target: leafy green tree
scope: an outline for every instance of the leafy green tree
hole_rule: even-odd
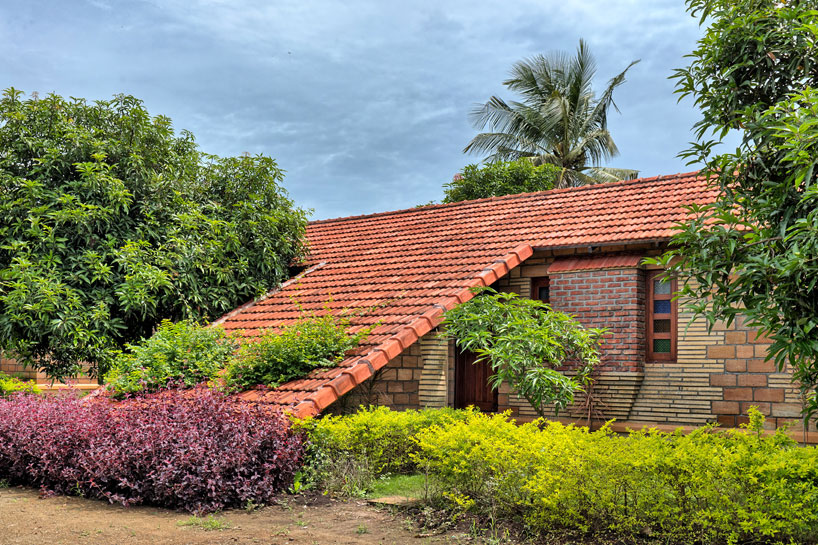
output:
[[[560,168],[560,174],[556,183],[557,187],[565,187],[635,178],[639,171],[598,166],[600,162],[618,155],[618,149],[607,127],[608,109],[612,106],[618,111],[613,100],[613,91],[625,81],[625,73],[638,61],[634,61],[624,70],[612,79],[598,98],[591,87],[596,71],[596,64],[585,42],[580,40],[576,57],[570,58],[560,52],[545,56],[541,55],[516,63],[512,69],[510,78],[503,83],[510,90],[521,95],[523,101],[506,103],[502,98],[493,96],[483,105],[476,108],[471,115],[474,126],[481,131],[488,125],[492,132],[483,132],[474,137],[463,152],[488,155],[487,162],[530,158],[536,165],[551,164]]]
[[[513,293],[499,293],[490,288],[475,288],[477,296],[447,312],[445,322],[448,334],[455,338],[459,347],[478,353],[478,361],[488,360],[495,374],[490,379],[495,389],[506,381],[521,396],[527,400],[540,416],[545,416],[547,407],[553,406],[557,414],[573,402],[575,394],[589,384],[591,371],[599,362],[599,347],[604,330],[583,327],[569,315],[555,311],[543,302],[519,297]],[[576,373],[573,377],[563,374],[557,368],[574,361]]]
[[[544,164],[536,167],[530,160],[523,159],[509,162],[496,162],[481,167],[475,164],[469,165],[464,168],[462,173],[456,174],[451,182],[444,185],[445,195],[443,202],[447,203],[527,192],[542,191],[552,189],[560,172],[558,168],[552,165]]]
[[[682,295],[695,298],[691,307],[711,323],[720,318],[730,323],[739,314],[773,341],[767,352],[781,370],[789,363],[803,391],[805,424],[818,413],[818,171],[815,167],[818,151],[818,3],[814,0],[687,0],[687,10],[710,24],[692,55],[692,64],[675,72],[678,94],[692,96],[704,115],[696,125],[698,141],[682,155],[705,166],[703,172],[720,192],[720,198],[711,205],[691,207],[692,216],[674,238],[675,247],[660,260],[683,279]],[[741,144],[733,153],[716,154],[713,147],[730,131],[740,132]]]
[[[67,100],[55,95],[25,99],[20,91],[7,89],[0,103],[0,347],[58,378],[74,374],[82,361],[90,365],[92,374],[104,375],[116,351],[128,343],[149,335],[161,319],[209,320],[266,291],[288,276],[288,265],[301,256],[306,214],[292,204],[281,187],[282,173],[272,159],[264,157],[221,158],[201,152],[188,131],[176,135],[167,116],[151,117],[138,99],[124,95],[91,104],[81,99]]]

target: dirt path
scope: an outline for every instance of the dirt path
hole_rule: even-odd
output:
[[[40,498],[38,491],[20,488],[0,489],[0,545],[109,545],[113,544],[188,545],[292,544],[297,545],[353,544],[451,544],[476,542],[462,533],[428,536],[419,535],[412,523],[361,501],[342,502],[319,498],[319,502],[307,506],[303,497],[290,497],[285,505],[270,506],[252,511],[234,510],[219,514],[213,520],[213,526],[227,526],[220,529],[207,530],[198,524],[209,519],[194,519],[183,513],[148,507],[125,508],[91,500],[63,496]]]

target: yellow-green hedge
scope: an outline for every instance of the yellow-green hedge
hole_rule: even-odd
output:
[[[687,435],[647,431],[618,436],[606,428],[597,432],[553,422],[516,425],[505,416],[470,413],[464,421],[455,421],[421,430],[416,437],[417,451],[412,457],[435,478],[444,496],[459,506],[521,518],[533,531],[572,530],[580,533],[614,532],[621,537],[653,536],[671,543],[818,543],[818,449],[799,447],[782,433],[767,437],[758,432],[764,419],[756,412],[752,431],[717,431],[708,427]]]
[[[37,394],[41,393],[40,388],[32,381],[26,381],[13,377],[12,377],[0,372],[0,398],[19,392],[31,394]]]
[[[330,459],[337,459],[341,457],[353,457],[364,461],[375,475],[412,472],[416,469],[412,455],[416,453],[416,444],[412,439],[417,433],[434,425],[444,425],[457,421],[464,421],[470,412],[451,409],[432,409],[399,411],[393,411],[385,407],[360,408],[355,414],[340,416],[325,416],[319,419],[309,420],[300,425],[308,430],[313,450]]]

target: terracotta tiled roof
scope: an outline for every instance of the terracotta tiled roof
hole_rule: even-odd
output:
[[[306,234],[310,250],[307,272],[261,299],[239,308],[218,321],[226,330],[241,330],[246,337],[258,335],[261,330],[286,324],[300,316],[293,299],[308,310],[318,310],[328,302],[331,309],[369,309],[353,319],[355,327],[378,324],[358,351],[334,368],[315,371],[305,379],[293,381],[271,391],[250,391],[240,395],[248,400],[287,406],[299,415],[316,414],[378,370],[442,321],[444,311],[471,298],[470,287],[490,284],[532,255],[534,249],[597,246],[646,241],[665,241],[673,235],[673,225],[684,218],[683,204],[711,202],[717,193],[694,173],[675,175],[430,206],[363,216],[311,222]]]
[[[643,256],[635,255],[617,255],[613,256],[582,257],[567,259],[561,259],[552,263],[548,268],[548,274],[576,271],[596,270],[630,268],[637,267],[643,259]]]

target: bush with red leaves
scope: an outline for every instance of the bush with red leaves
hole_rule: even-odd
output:
[[[188,511],[197,514],[253,503],[269,503],[275,494],[290,484],[303,459],[304,436],[291,431],[289,423],[283,415],[236,402],[220,393],[203,388],[184,392],[171,390],[114,404],[104,401],[84,403],[76,398],[21,396],[0,400],[0,478],[15,484],[38,486],[47,491],[105,499],[127,505],[143,503]]]

